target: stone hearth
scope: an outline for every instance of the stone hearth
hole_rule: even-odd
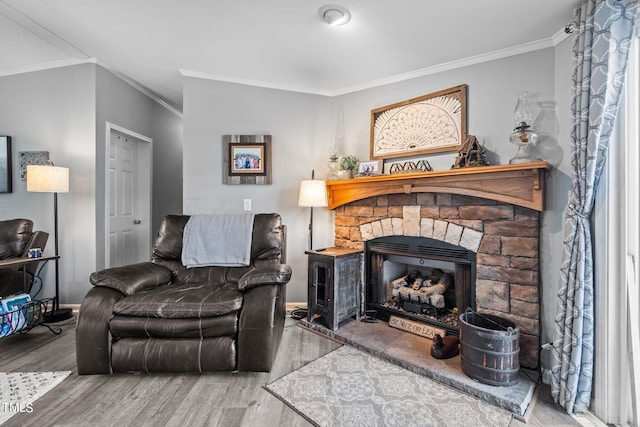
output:
[[[481,399],[491,404],[511,411],[515,417],[521,421],[526,421],[523,417],[534,395],[536,384],[528,375],[536,376],[533,372],[525,374],[522,370],[517,384],[506,387],[500,387],[484,384],[469,377],[462,371],[460,355],[444,360],[433,359],[430,354],[431,340],[403,331],[388,327],[387,322],[369,323],[353,320],[344,322],[336,332],[325,327],[319,322],[310,323],[301,319],[301,326],[342,343],[347,344],[400,366],[413,372],[428,377],[462,392]]]
[[[511,320],[520,327],[520,363],[522,367],[534,368],[538,367],[540,327],[539,246],[539,212],[533,209],[493,200],[459,194],[424,193],[379,195],[355,201],[335,208],[335,246],[362,249],[365,241],[379,237],[394,236],[420,236],[442,241],[476,252],[476,308],[478,312],[492,314]]]

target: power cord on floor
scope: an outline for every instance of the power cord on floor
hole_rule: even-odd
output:
[[[300,320],[307,317],[307,309],[303,308],[296,308],[291,311],[290,316],[292,319],[296,320]]]
[[[76,320],[74,316],[71,320],[67,321],[64,323],[60,322],[56,323],[47,323],[45,324],[52,325],[53,325],[57,327],[66,326],[75,326],[76,324]]]

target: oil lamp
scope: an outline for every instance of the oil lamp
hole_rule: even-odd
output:
[[[509,162],[511,164],[523,163],[535,161],[531,156],[530,152],[532,145],[536,143],[538,139],[538,135],[530,125],[532,118],[528,100],[528,92],[522,91],[517,94],[518,98],[514,112],[515,126],[514,131],[510,136],[510,142],[514,144],[518,147],[516,154]]]

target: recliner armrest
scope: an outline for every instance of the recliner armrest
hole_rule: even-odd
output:
[[[242,292],[258,286],[267,285],[283,285],[289,282],[291,278],[292,270],[290,266],[286,264],[276,264],[257,268],[256,268],[248,272],[241,277],[238,282],[238,287]]]
[[[161,285],[168,284],[172,278],[172,271],[161,265],[150,262],[144,262],[125,266],[105,269],[91,274],[90,281],[94,286],[101,286],[110,288],[118,291],[126,295],[132,295],[143,290],[157,287]]]

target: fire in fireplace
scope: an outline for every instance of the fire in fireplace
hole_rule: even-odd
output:
[[[475,310],[476,253],[445,242],[424,237],[404,236],[388,236],[370,240],[365,243],[364,261],[365,273],[365,301],[367,310],[375,310],[378,318],[385,320],[394,315],[421,322],[445,329],[449,335],[459,335],[459,316],[468,308]]]

